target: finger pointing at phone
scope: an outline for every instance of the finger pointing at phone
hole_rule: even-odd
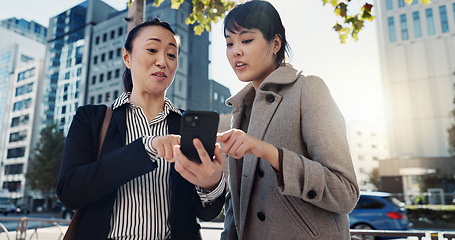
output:
[[[215,151],[215,155],[212,161],[204,147],[202,143],[198,138],[193,139],[193,143],[198,153],[202,163],[198,164],[190,160],[180,151],[180,147],[178,145],[174,146],[174,153],[175,167],[176,171],[180,173],[180,175],[193,184],[198,186],[208,191],[213,190],[218,184],[222,176],[223,168],[224,168],[225,156],[221,149],[219,144],[214,145]]]
[[[269,143],[263,141],[246,133],[241,130],[237,129],[233,129],[217,134],[217,142],[219,142],[223,145],[221,149],[223,152],[234,158],[239,159],[248,154],[267,160],[276,170],[279,170],[278,149],[273,145]]]
[[[173,146],[176,145],[180,145],[180,136],[178,135],[168,135],[164,136],[155,136],[152,141],[152,147],[156,152],[157,150],[157,156],[165,159],[169,162],[174,162],[173,150]]]

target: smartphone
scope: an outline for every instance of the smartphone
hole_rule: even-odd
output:
[[[193,139],[198,138],[202,143],[204,147],[211,159],[213,159],[216,140],[216,135],[218,130],[219,118],[218,113],[211,111],[193,111],[189,110],[183,112],[181,120],[180,134],[181,136],[180,144],[180,148],[183,154],[190,160],[197,163],[201,163],[198,153],[196,149],[193,144]]]

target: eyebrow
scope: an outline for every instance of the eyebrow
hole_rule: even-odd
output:
[[[239,34],[240,35],[249,33],[253,34],[257,34],[253,31],[249,30],[243,30],[238,33],[233,33],[235,34]],[[230,37],[230,35],[228,34],[226,34],[226,38]]]
[[[146,40],[149,41],[155,41],[162,42],[161,39],[157,38],[150,38]],[[171,42],[170,41],[169,45],[174,46],[176,48],[177,48],[176,44],[175,44]]]

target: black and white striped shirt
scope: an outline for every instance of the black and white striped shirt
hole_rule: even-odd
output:
[[[144,147],[149,154],[151,161],[157,162],[157,168],[153,171],[132,180],[119,188],[110,223],[111,229],[108,235],[108,239],[136,239],[140,240],[145,239],[168,239],[170,236],[170,228],[168,220],[170,203],[170,164],[163,158],[156,157],[156,152],[151,146],[151,141],[154,136],[160,136],[168,134],[167,122],[166,117],[171,111],[181,114],[178,108],[171,103],[169,99],[165,98],[165,103],[164,110],[157,115],[151,122],[147,122],[147,118],[141,108],[130,103],[129,98],[131,93],[123,93],[113,104],[113,110],[123,105],[128,104],[126,120],[126,145],[139,138],[143,139]],[[197,187],[197,191],[204,205],[209,204],[223,193],[225,185],[224,176],[216,189],[208,193]]]

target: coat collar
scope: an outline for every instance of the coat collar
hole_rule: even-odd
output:
[[[271,86],[275,86],[291,84],[295,82],[302,74],[302,71],[294,68],[291,64],[287,63],[288,64],[283,64],[277,69],[270,74],[262,83],[259,87],[259,91],[264,91],[268,90]],[[248,84],[236,94],[226,100],[226,104],[235,108],[236,109],[244,105],[243,102],[247,95],[254,94],[254,89],[251,83]]]

